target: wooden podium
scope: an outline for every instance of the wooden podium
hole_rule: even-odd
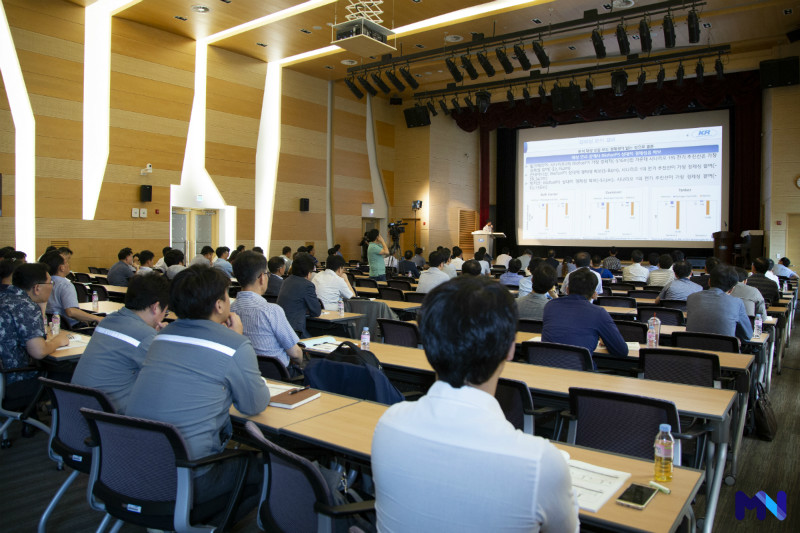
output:
[[[481,247],[485,247],[488,254],[494,258],[494,243],[496,238],[506,238],[505,234],[501,232],[489,232],[482,230],[473,231],[472,233],[474,241],[474,250],[476,251]]]
[[[727,264],[732,264],[734,247],[734,242],[738,236],[735,233],[727,231],[721,231],[713,233],[714,243],[714,256]]]

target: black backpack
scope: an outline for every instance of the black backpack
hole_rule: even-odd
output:
[[[373,352],[367,350],[363,350],[352,342],[346,341],[341,343],[338,347],[327,356],[326,359],[337,362],[343,362],[353,364],[369,366],[382,370],[380,362]]]

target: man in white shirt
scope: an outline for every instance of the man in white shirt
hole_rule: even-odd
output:
[[[798,278],[797,274],[793,271],[789,269],[791,262],[789,258],[783,256],[773,268],[772,271],[776,276],[780,277],[793,278]]]
[[[429,255],[429,269],[422,272],[420,276],[417,288],[417,292],[423,293],[427,293],[431,291],[437,286],[450,280],[450,276],[443,271],[444,265],[443,260],[444,256],[441,252],[435,251]]]
[[[508,269],[508,265],[512,257],[509,252],[510,252],[509,247],[503,247],[501,254],[497,257],[495,261],[495,265],[499,266],[503,266]]]
[[[587,252],[578,252],[574,258],[574,262],[576,269],[566,275],[562,283],[561,294],[567,294],[567,290],[569,285],[569,279],[571,274],[582,268],[585,268],[591,271],[597,278],[597,286],[595,291],[598,295],[602,295],[603,293],[602,279],[601,274],[590,268],[591,262],[591,255]]]
[[[141,275],[149,273],[153,271],[153,264],[154,256],[153,252],[148,250],[144,250],[139,253],[140,266],[136,274]]]
[[[451,265],[456,271],[460,271],[464,262],[464,260],[462,256],[463,252],[459,246],[454,246],[452,250],[452,256]]]
[[[641,265],[643,258],[643,254],[640,250],[636,249],[631,252],[631,257],[633,264],[623,268],[623,282],[628,282],[632,281],[637,282],[647,282],[650,271]]]
[[[474,258],[481,266],[481,275],[491,275],[491,268],[489,262],[485,260],[486,253],[484,248],[480,248],[477,252],[475,252]]]
[[[172,248],[169,246],[167,246],[162,249],[162,257],[158,260],[153,268],[162,271],[162,273],[166,273],[167,267],[165,260],[167,254]]]
[[[326,261],[326,270],[318,273],[313,277],[312,282],[314,284],[318,298],[322,301],[324,309],[329,310],[338,310],[338,299],[346,300],[352,298],[355,294],[351,286],[345,270],[347,263],[341,256],[335,255],[330,255]]]
[[[198,265],[197,264],[208,267],[212,266],[212,262],[215,252],[214,248],[210,246],[206,245],[201,250],[200,254],[196,255],[190,262],[188,266]]]
[[[500,531],[544,531],[577,532],[579,527],[577,502],[573,494],[569,470],[561,453],[546,440],[517,431],[506,419],[495,397],[497,382],[506,362],[514,358],[517,315],[512,295],[499,284],[481,277],[459,276],[428,293],[425,306],[419,313],[419,325],[427,358],[439,379],[419,401],[398,403],[388,409],[378,422],[373,437],[371,459],[376,491],[377,526],[379,531],[448,531],[471,532]]]
[[[443,256],[443,265],[442,270],[447,274],[450,279],[454,278],[458,275],[456,270],[452,263],[451,252],[449,248],[443,248],[440,252]]]

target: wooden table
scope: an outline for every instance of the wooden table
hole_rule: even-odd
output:
[[[66,361],[80,358],[85,349],[85,345],[80,345],[82,346],[72,347],[68,346],[57,350],[54,353],[47,356],[49,358],[60,361]],[[79,340],[88,343],[91,338],[90,336],[70,332],[69,334],[70,340]]]
[[[106,315],[115,312],[124,307],[124,303],[109,301],[98,301],[98,310],[94,312],[92,302],[79,303],[79,308],[84,311],[95,314],[99,314]],[[177,320],[177,316],[170,310],[164,318],[169,321]]]
[[[341,314],[337,311],[325,310],[323,309],[319,317],[308,317],[307,320],[318,320],[335,323],[338,322],[347,322],[365,317],[365,314],[359,313],[345,312]]]
[[[276,434],[283,428],[318,416],[360,402],[358,399],[325,392],[321,392],[320,398],[307,403],[294,409],[286,409],[275,407],[268,407],[260,413],[252,416],[244,415],[231,406],[230,413],[232,418],[241,421],[250,420],[271,433]]]

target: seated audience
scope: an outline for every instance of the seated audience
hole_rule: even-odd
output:
[[[737,337],[742,340],[750,340],[753,334],[751,324],[746,312],[743,301],[729,294],[738,282],[738,277],[733,267],[721,264],[711,272],[709,283],[709,289],[689,295],[687,299],[687,310],[686,331],[708,333],[712,333]]]
[[[233,277],[233,269],[231,264],[228,260],[230,250],[227,246],[222,246],[215,249],[215,254],[217,257],[213,264],[213,267],[222,270],[229,278]]]
[[[519,259],[521,264],[520,271],[524,273],[524,272],[528,267],[530,263],[532,256],[532,251],[528,248],[524,248],[522,255],[516,258]]]
[[[127,247],[122,249],[118,252],[118,262],[110,267],[107,276],[108,284],[110,285],[127,287],[130,279],[134,276],[135,270],[133,267],[133,253],[132,249]]]
[[[485,248],[481,247],[474,255],[474,259],[481,265],[481,273],[484,275],[491,275],[491,269],[489,261],[486,260]]]
[[[416,291],[422,293],[429,293],[437,286],[450,280],[450,276],[444,271],[444,257],[442,253],[438,251],[434,251],[429,256],[428,264],[429,268],[421,273]]]
[[[452,249],[452,255],[451,266],[457,271],[461,271],[464,262],[462,249],[458,246],[454,246]]]
[[[731,291],[730,295],[742,300],[745,306],[745,311],[749,317],[761,316],[762,320],[766,318],[766,310],[764,296],[754,287],[744,284],[748,277],[748,273],[745,269],[738,267],[734,267],[738,278],[738,282]]]
[[[177,273],[170,288],[170,304],[178,318],[153,339],[142,368],[130,394],[126,415],[165,422],[176,426],[187,446],[189,460],[195,460],[223,452],[233,432],[229,412],[232,405],[244,415],[254,415],[264,410],[269,402],[269,390],[261,376],[251,342],[242,333],[242,324],[238,316],[230,311],[229,278],[218,269],[196,265]],[[195,470],[193,479],[194,507],[207,509],[220,502],[223,509],[232,489],[243,459],[238,457]],[[239,514],[247,513],[257,502],[261,468],[257,461],[250,461],[244,492],[253,495],[244,500],[239,508]]]
[[[411,260],[415,263],[418,269],[422,269],[425,264],[425,260],[423,256],[422,257],[423,249],[418,247],[414,251],[415,255]]]
[[[672,269],[673,263],[671,255],[667,254],[661,254],[658,259],[658,269],[650,271],[647,280],[648,285],[663,287],[670,282],[675,279],[675,275]]]
[[[278,359],[288,371],[290,376],[302,375],[303,358],[302,351],[298,345],[298,337],[286,318],[284,311],[279,305],[269,303],[262,297],[268,286],[266,270],[267,264],[266,258],[261,254],[250,251],[244,251],[239,254],[233,264],[234,274],[242,287],[230,309],[241,318],[244,334],[251,342],[257,354]],[[280,269],[284,268],[283,261],[278,257],[270,259],[280,261]]]
[[[565,255],[560,266],[557,270],[559,277],[564,278],[570,273],[576,270],[577,266],[573,262],[573,256]]]
[[[648,255],[648,261],[649,265],[646,268],[651,272],[659,268],[659,255],[657,252],[653,252]]]
[[[516,302],[518,314],[520,319],[542,320],[545,305],[552,299],[557,298],[556,284],[557,280],[554,269],[546,262],[542,262],[534,271],[532,275],[532,292],[524,296],[518,298]]]
[[[440,251],[443,256],[443,267],[442,269],[448,276],[451,279],[455,278],[458,274],[455,268],[452,264],[451,259],[451,249],[444,247]]]
[[[45,264],[51,277],[53,286],[47,301],[46,313],[59,315],[67,322],[60,324],[68,329],[77,325],[79,321],[89,324],[102,321],[103,317],[91,314],[80,309],[76,290],[71,281],[65,278],[70,271],[70,261],[57,251],[52,251],[46,253],[39,262]]]
[[[413,252],[410,250],[406,250],[404,254],[404,259],[399,262],[398,269],[398,273],[402,275],[408,275],[415,278],[419,278],[420,273],[416,265],[412,260],[413,256]]]
[[[300,252],[295,255],[291,275],[283,281],[276,303],[282,307],[291,326],[302,338],[311,337],[306,328],[306,316],[319,317],[322,309],[316,293],[315,285],[310,281],[315,269],[311,255],[305,252]]]
[[[508,247],[504,247],[501,251],[501,254],[497,257],[495,261],[495,265],[499,266],[503,266],[508,268],[508,264],[512,257],[510,254],[510,250]]]
[[[168,280],[172,280],[180,272],[187,268],[184,263],[185,257],[183,252],[177,249],[173,249],[166,253],[165,262],[167,267],[165,274]]]
[[[166,261],[166,256],[168,252],[172,249],[170,246],[167,246],[162,249],[162,257],[158,260],[153,268],[159,270],[163,273],[166,273],[167,268]]]
[[[72,383],[101,390],[108,395],[117,413],[124,414],[130,393],[144,362],[146,354],[157,332],[167,325],[163,321],[168,309],[169,299],[169,283],[161,274],[151,273],[132,278],[125,296],[125,307],[107,316],[102,325],[96,328],[78,363],[72,378]]]
[[[685,261],[681,261],[673,265],[673,271],[676,278],[663,287],[659,295],[656,299],[654,303],[659,304],[661,300],[681,300],[685,301],[689,295],[704,290],[701,286],[696,283],[692,282],[689,278],[692,272],[692,268],[691,264]]]
[[[230,255],[227,260],[232,263],[233,260],[241,253],[246,250],[246,246],[242,244],[241,244],[236,247],[236,248]]]
[[[705,259],[704,272],[701,276],[692,276],[692,281],[701,286],[705,290],[709,288],[709,284],[710,274],[721,262],[720,260],[712,256]]]
[[[265,295],[278,297],[283,281],[283,277],[287,268],[284,260],[282,256],[277,256],[272,258],[267,262],[267,266],[269,273],[268,283]]]
[[[753,261],[751,267],[752,273],[746,282],[747,285],[756,289],[760,292],[766,302],[770,305],[777,302],[780,298],[779,283],[770,279],[766,275],[769,269],[768,261],[764,257],[759,257]]]
[[[647,282],[649,274],[649,270],[641,265],[643,258],[643,254],[639,249],[634,249],[631,254],[632,264],[622,269],[623,275],[623,282]]]
[[[316,257],[316,252],[315,247],[313,244],[307,246],[305,252],[309,254],[311,257],[313,261],[315,267],[320,263]]]
[[[546,263],[550,265],[553,269],[557,271],[560,267],[561,263],[555,258],[556,252],[554,249],[548,249],[547,253],[547,257],[543,259]],[[530,271],[530,264],[528,268]]]
[[[14,270],[23,263],[7,258],[0,261],[0,294],[12,285],[12,278]]]
[[[154,271],[154,255],[152,251],[144,250],[139,253],[140,262],[140,266],[137,271],[137,275],[143,275]]]
[[[313,277],[312,282],[316,290],[317,298],[322,301],[325,310],[338,310],[338,302],[340,299],[347,300],[355,296],[355,292],[352,287],[346,273],[346,268],[347,264],[343,257],[336,255],[330,255],[326,261],[326,269],[318,273]]]
[[[399,259],[394,255],[398,252],[391,252],[384,257],[384,263],[386,268],[397,269],[399,264]]]
[[[437,380],[420,401],[396,403],[386,411],[377,424],[372,441],[371,461],[376,491],[377,530],[382,531],[544,531],[577,532],[579,527],[577,505],[567,464],[558,450],[546,440],[515,430],[505,417],[495,397],[498,380],[506,361],[513,359],[517,318],[511,293],[490,280],[463,275],[439,286],[427,296],[419,318],[419,327],[428,360],[436,373]]]
[[[599,273],[590,268],[591,259],[588,252],[580,252],[575,255],[574,262],[575,270],[567,275],[562,282],[561,291],[562,294],[566,294],[569,286],[571,276],[579,270],[584,269],[593,273],[596,277],[597,283],[595,291],[598,295],[602,295],[603,292],[602,279]]]
[[[284,272],[289,272],[291,268],[292,261],[291,251],[291,247],[285,245],[282,249],[282,254],[280,257],[284,260],[286,267]]]
[[[609,270],[614,271],[618,271],[622,269],[621,261],[617,257],[617,249],[613,246],[609,251],[609,255],[602,260],[603,267]]]
[[[766,277],[773,281],[777,284],[780,284],[780,280],[776,274],[772,271],[775,266],[775,262],[770,258],[768,258],[768,270],[765,274],[765,278]]]
[[[595,274],[585,267],[572,273],[566,296],[551,301],[544,307],[542,341],[586,347],[592,354],[596,349],[601,338],[612,356],[624,357],[628,356],[628,348],[615,323],[605,308],[591,303],[596,296],[597,278]]]
[[[462,275],[466,275],[477,276],[482,275],[482,267],[480,263],[473,259],[464,262],[462,266]]]
[[[212,263],[215,252],[211,246],[205,245],[201,250],[200,254],[195,255],[195,257],[190,261],[188,266],[199,265],[211,267],[213,263]]]
[[[789,258],[783,256],[778,262],[772,269],[773,273],[779,277],[793,278],[797,278],[798,276],[795,272],[789,269],[791,262]]]
[[[685,259],[685,254],[680,250],[676,250],[671,251],[671,256],[673,260],[673,263],[680,261],[684,261]]]
[[[499,282],[504,285],[514,288],[518,288],[520,281],[523,277],[519,272],[521,268],[521,263],[519,259],[511,259],[508,264],[508,270],[500,275]]]
[[[613,279],[614,277],[613,273],[607,269],[602,266],[602,261],[599,255],[596,254],[591,257],[591,270],[592,270],[600,275],[601,279]]]

